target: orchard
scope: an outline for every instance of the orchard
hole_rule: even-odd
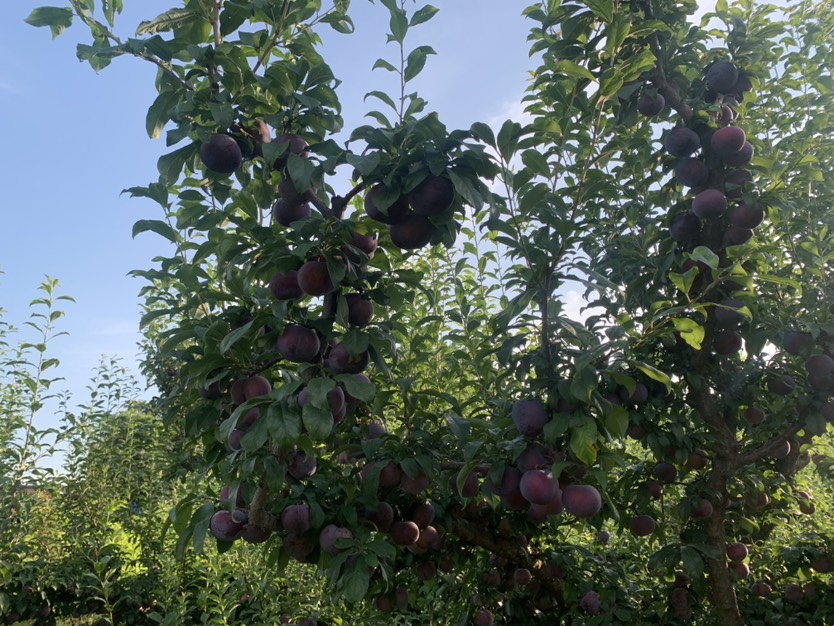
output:
[[[345,603],[357,624],[384,618],[397,624],[834,624],[834,527],[830,526],[834,409],[834,208],[834,82],[834,12],[821,0],[719,3],[698,25],[693,0],[542,0],[525,8],[533,66],[520,120],[450,130],[410,84],[440,62],[419,34],[444,19],[442,9],[403,0],[380,0],[392,55],[374,63],[401,86],[393,92],[370,91],[367,123],[345,129],[336,77],[318,49],[323,28],[350,35],[354,27],[350,0],[195,0],[135,25],[119,24],[122,1],[68,0],[66,6],[36,8],[26,21],[59,35],[68,28],[88,30],[93,40],[77,52],[94,70],[119,72],[119,56],[133,56],[157,66],[156,96],[145,120],[150,137],[165,139],[158,180],[126,191],[157,202],[160,212],[136,223],[133,236],[150,231],[170,241],[170,255],[141,270],[147,350],[143,368],[158,390],[158,411],[187,435],[188,489],[169,514],[179,559],[215,546],[228,557],[254,543],[264,558],[260,577],[274,579],[299,562],[324,577],[326,596]],[[330,624],[333,617],[295,614],[296,624]],[[570,291],[582,293],[582,315],[569,306]],[[444,613],[425,617],[434,599],[443,598]]]

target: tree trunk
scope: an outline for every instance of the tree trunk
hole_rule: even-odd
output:
[[[726,492],[726,479],[723,475],[722,468],[716,467],[708,481],[712,493],[720,494],[714,503],[714,510],[712,515],[704,521],[708,539],[706,543],[718,553],[718,559],[706,558],[709,571],[709,587],[711,591],[711,602],[715,608],[719,623],[723,626],[743,626],[734,586],[735,581],[729,570],[726,557],[726,540],[725,527],[726,501],[723,496]],[[716,459],[719,465],[721,460]]]

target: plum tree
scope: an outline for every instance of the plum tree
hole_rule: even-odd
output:
[[[128,53],[156,63],[159,94],[148,121],[170,128],[170,143],[189,142],[159,159],[160,180],[133,193],[162,201],[176,250],[148,277],[148,372],[177,368],[177,377],[156,380],[167,419],[182,422],[199,453],[194,463],[220,485],[248,484],[241,513],[183,502],[173,512],[182,545],[201,546],[207,528],[224,543],[241,532],[267,545],[272,563],[293,559],[323,570],[332,594],[392,612],[400,584],[422,603],[431,589],[449,590],[449,621],[471,620],[477,609],[500,607],[499,622],[525,624],[606,620],[619,624],[691,619],[735,626],[768,621],[763,603],[748,600],[749,565],[727,553],[727,536],[753,546],[781,539],[774,523],[812,509],[793,484],[826,429],[834,383],[834,314],[826,285],[833,194],[822,165],[833,158],[825,76],[834,52],[825,37],[833,19],[820,0],[784,8],[784,18],[756,8],[715,7],[728,28],[707,30],[686,21],[695,3],[537,3],[527,9],[536,68],[523,102],[531,120],[450,130],[411,87],[433,50],[404,43],[435,11],[386,0],[393,57],[375,64],[398,75],[399,92],[367,94],[382,108],[346,134],[336,75],[316,49],[320,28],[352,31],[354,10],[341,1],[319,14],[303,3],[288,3],[280,18],[256,2],[242,0],[148,22],[125,44],[97,16],[69,11],[95,33],[94,65]],[[205,136],[231,148],[240,129],[256,128],[258,119],[270,125],[277,138],[253,143],[250,158],[211,164]],[[779,586],[818,575],[807,568],[821,553],[801,548],[796,567],[774,567],[767,579]],[[606,531],[621,535],[607,544],[605,565],[589,542]],[[564,294],[581,286],[582,315],[575,314]],[[189,35],[172,24],[180,19],[205,27]],[[633,540],[654,533],[661,518],[663,542]],[[197,151],[207,169],[236,177],[202,176]],[[785,328],[808,334],[787,342]],[[673,575],[683,566],[690,575],[684,583]],[[791,608],[811,622],[803,603]]]

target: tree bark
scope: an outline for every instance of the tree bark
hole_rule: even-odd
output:
[[[735,582],[728,567],[725,555],[727,546],[725,529],[726,509],[726,501],[725,497],[727,485],[727,481],[724,473],[727,468],[721,466],[729,460],[718,457],[716,461],[718,465],[713,471],[708,480],[710,491],[719,495],[714,503],[714,510],[712,515],[705,520],[705,529],[708,537],[707,544],[719,552],[716,559],[706,558],[707,565],[709,570],[709,585],[711,592],[711,602],[715,608],[719,623],[723,626],[744,626],[740,612],[734,586]]]

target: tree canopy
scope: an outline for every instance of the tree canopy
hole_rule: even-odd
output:
[[[523,101],[526,119],[449,130],[410,84],[432,67],[434,50],[418,43],[423,23],[443,19],[442,11],[400,0],[382,0],[394,53],[374,66],[399,78],[399,90],[366,94],[376,108],[343,142],[338,82],[318,48],[320,28],[353,31],[348,0],[192,0],[138,25],[130,38],[115,34],[122,3],[69,0],[68,6],[35,8],[27,21],[59,34],[78,22],[93,36],[77,53],[97,71],[128,54],[157,65],[156,96],[146,118],[147,133],[172,149],[158,160],[159,180],[126,191],[158,202],[160,215],[137,221],[133,235],[151,231],[171,241],[171,254],[134,273],[145,279],[146,371],[160,389],[159,409],[188,436],[194,480],[170,515],[180,557],[213,535],[221,552],[261,542],[270,568],[280,572],[290,560],[314,564],[328,579],[327,593],[372,614],[417,608],[434,589],[446,604],[445,623],[823,623],[832,619],[832,528],[819,512],[830,508],[830,425],[834,419],[834,297],[830,288],[832,203],[834,15],[825,1],[719,3],[695,25],[693,0],[536,2],[524,9],[535,68]],[[573,314],[565,293],[582,293],[582,315]],[[810,480],[829,500],[808,492]]]

